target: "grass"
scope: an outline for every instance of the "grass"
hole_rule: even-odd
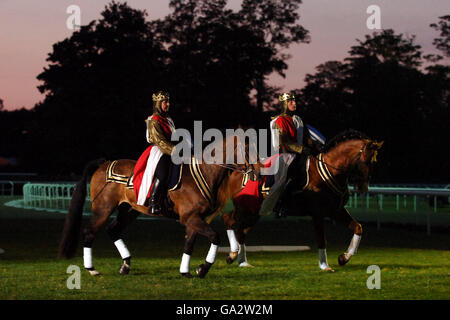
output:
[[[0,299],[102,299],[155,299],[162,300],[233,299],[272,299],[281,300],[304,299],[374,299],[378,300],[395,299],[450,299],[450,234],[434,232],[429,238],[422,230],[413,230],[385,227],[378,231],[373,224],[363,225],[364,232],[359,251],[345,267],[337,266],[337,256],[347,248],[351,235],[350,230],[338,225],[327,224],[328,245],[328,258],[330,265],[336,269],[336,273],[326,273],[319,270],[317,264],[317,253],[311,221],[303,219],[264,220],[255,227],[248,239],[248,245],[308,245],[312,247],[312,251],[283,253],[247,253],[248,260],[255,268],[239,268],[235,265],[226,265],[224,253],[218,254],[218,259],[205,279],[187,279],[180,277],[178,271],[184,240],[184,228],[175,221],[167,220],[156,221],[140,220],[129,227],[124,238],[133,256],[131,273],[126,276],[119,275],[118,270],[121,260],[115,248],[104,232],[100,233],[94,245],[94,264],[103,275],[93,278],[82,267],[82,251],[80,247],[75,258],[68,260],[59,260],[55,258],[64,215],[5,207],[1,205],[8,199],[0,198],[0,247],[7,251],[0,255]],[[66,272],[68,265],[77,265],[81,267],[81,290],[68,290],[65,282],[69,276]],[[378,265],[381,269],[381,290],[369,290],[366,286],[368,265]],[[199,238],[191,262],[191,270],[204,261],[209,245],[203,238]],[[219,231],[224,245],[228,245],[225,232],[219,222],[213,221],[214,228]]]

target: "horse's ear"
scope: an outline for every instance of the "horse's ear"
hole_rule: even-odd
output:
[[[373,143],[374,147],[377,147],[375,148],[380,149],[384,143],[384,141],[379,142],[376,141]]]
[[[367,139],[363,141],[365,142],[365,143],[369,149],[373,149],[377,150],[381,148],[381,147],[384,143],[384,141],[378,142]]]

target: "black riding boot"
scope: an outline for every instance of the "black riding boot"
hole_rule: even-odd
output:
[[[286,184],[273,210],[277,218],[281,218],[287,216],[284,206],[286,203],[291,190],[290,191],[289,185],[291,185],[292,180],[290,179]]]
[[[155,175],[153,179],[153,186],[151,192],[148,213],[156,215],[161,215],[167,210],[163,210],[164,203],[163,202],[164,198],[167,194],[168,179],[170,172],[171,159],[169,155],[163,154],[157,166],[155,171]]]
[[[281,218],[287,216],[286,212],[285,207],[288,202],[289,198],[296,188],[298,190],[305,185],[307,177],[306,170],[306,166],[307,154],[301,154],[296,156],[296,157],[291,164],[288,169],[287,176],[289,180],[286,184],[273,211],[275,212],[277,218]]]
[[[162,208],[161,204],[162,200],[162,195],[166,194],[165,186],[164,185],[158,177],[155,177],[150,197],[148,212],[149,214],[158,215],[162,215]]]

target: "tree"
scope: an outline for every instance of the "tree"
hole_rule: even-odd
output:
[[[68,38],[55,44],[47,59],[48,64],[38,78],[42,83],[38,89],[46,95],[44,101],[35,106],[36,125],[31,131],[37,141],[35,146],[41,155],[35,164],[43,168],[59,168],[63,171],[72,170],[78,173],[87,160],[102,156],[109,158],[136,158],[146,145],[144,120],[151,112],[151,94],[158,89],[169,90],[172,98],[172,114],[178,127],[191,127],[194,120],[203,120],[206,127],[226,128],[255,123],[252,93],[257,92],[256,104],[261,112],[263,102],[275,90],[268,85],[265,77],[273,72],[282,73],[287,67],[283,50],[292,42],[307,41],[307,31],[299,25],[297,9],[301,1],[280,1],[266,0],[255,3],[244,0],[241,11],[235,12],[226,8],[227,0],[172,0],[169,4],[172,11],[165,19],[146,21],[146,11],[133,9],[126,4],[113,2],[106,6],[99,20],[93,21],[77,30]]]
[[[305,76],[306,85],[301,91],[301,97],[306,109],[304,113],[305,117],[312,124],[319,123],[318,128],[330,137],[347,128],[353,128],[364,132],[370,136],[385,141],[380,159],[382,171],[376,177],[385,181],[412,181],[442,179],[441,171],[432,166],[423,166],[429,157],[445,162],[438,150],[442,150],[439,139],[444,133],[443,124],[449,117],[448,108],[441,107],[448,80],[444,78],[445,70],[441,68],[433,73],[424,73],[420,67],[423,61],[420,46],[415,44],[414,37],[406,37],[401,34],[395,34],[393,30],[384,30],[383,32],[367,35],[364,41],[357,40],[357,44],[350,48],[349,55],[343,62],[329,61],[317,67],[315,74]]]
[[[51,163],[53,168],[69,168],[78,172],[85,163],[93,158],[103,156],[110,158],[125,157],[137,157],[145,145],[145,125],[144,120],[152,110],[151,93],[160,88],[159,78],[164,69],[164,50],[158,42],[154,41],[151,26],[145,19],[147,15],[145,11],[133,9],[126,4],[111,2],[101,14],[102,18],[83,26],[70,37],[53,45],[53,50],[48,57],[49,64],[37,78],[42,82],[38,89],[46,95],[44,101],[36,106],[36,125],[32,133],[35,137],[39,151],[43,155],[37,159],[43,161],[39,165],[45,168]]]
[[[264,100],[271,100],[267,93],[272,91],[267,82],[266,77],[273,72],[278,72],[284,76],[283,72],[287,67],[285,61],[288,57],[280,52],[294,42],[307,41],[307,31],[297,23],[299,17],[297,11],[300,1],[243,1],[241,11],[235,12],[226,8],[226,1],[222,0],[207,1],[179,0],[172,0],[169,5],[174,11],[163,20],[157,22],[160,39],[168,46],[168,69],[171,76],[171,88],[180,93],[178,97],[190,112],[201,115],[203,119],[211,112],[220,116],[221,121],[211,118],[208,126],[236,126],[237,122],[252,118],[249,97],[254,90],[256,94],[256,112],[262,114]],[[193,91],[197,94],[192,96]]]
[[[437,31],[441,31],[439,37],[434,39],[433,43],[439,51],[440,50],[446,57],[450,57],[450,15],[445,15],[438,18],[440,19],[438,23],[436,23],[430,24],[430,28],[431,27]]]

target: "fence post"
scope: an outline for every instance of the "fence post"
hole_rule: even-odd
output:
[[[382,208],[382,194],[381,194],[376,197],[377,201],[377,209],[376,213],[377,221],[377,230],[380,230],[380,215]]]
[[[430,196],[428,195],[426,196],[427,200],[427,207],[426,205],[427,209],[427,235],[430,236],[431,234],[431,229],[430,220],[431,210],[429,202]]]

